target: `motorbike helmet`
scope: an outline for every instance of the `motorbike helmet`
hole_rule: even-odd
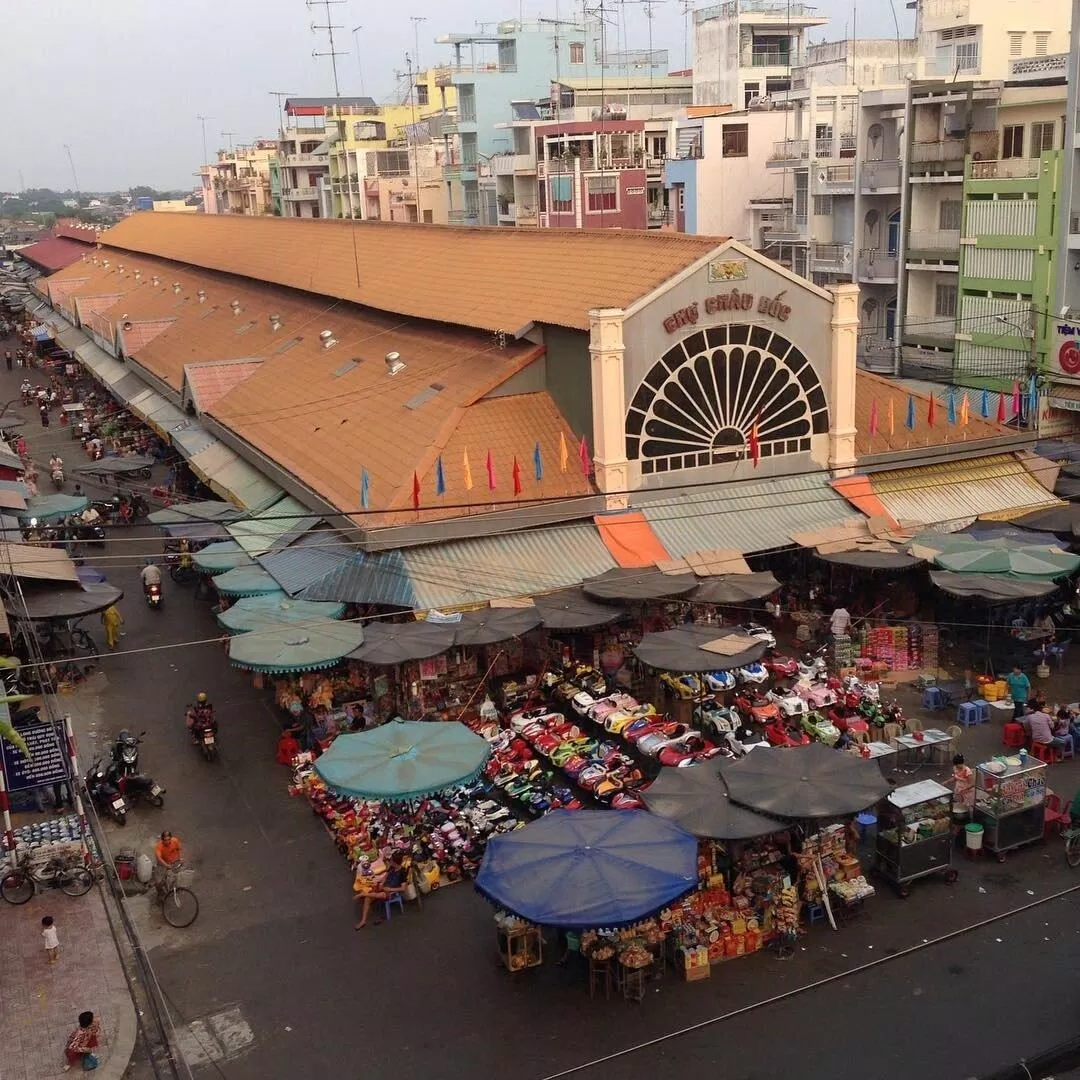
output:
[[[204,692],[199,692],[196,696],[196,703],[201,705],[208,704],[208,695]]]

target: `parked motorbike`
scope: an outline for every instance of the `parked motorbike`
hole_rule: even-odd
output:
[[[92,765],[86,775],[85,782],[87,793],[99,813],[109,816],[119,825],[126,825],[128,809],[128,805],[124,796],[115,784],[111,782],[108,776],[108,766],[100,757]]]
[[[113,761],[119,765],[124,773],[129,774],[138,772],[139,756],[139,746],[146,732],[142,732],[137,736],[127,729],[122,729],[118,734],[114,742],[111,755]]]
[[[160,584],[154,583],[148,583],[144,585],[144,597],[148,606],[153,610],[159,610],[162,602],[162,589]]]
[[[193,566],[184,566],[178,563],[169,566],[169,571],[171,579],[178,585],[183,585],[195,581],[198,577],[198,572]]]
[[[141,800],[156,808],[163,808],[165,791],[152,777],[136,772],[125,772],[120,762],[114,760],[106,771],[106,780],[116,788],[132,807]]]
[[[97,547],[104,547],[106,537],[104,529],[101,525],[95,522],[86,522],[76,515],[68,520],[69,535],[75,540]]]

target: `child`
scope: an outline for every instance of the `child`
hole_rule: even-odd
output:
[[[53,917],[51,916],[44,916],[41,921],[42,928],[42,933],[47,959],[49,963],[57,962],[59,945],[58,936]]]

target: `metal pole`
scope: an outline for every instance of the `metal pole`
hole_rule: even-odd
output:
[[[362,30],[364,26],[360,25],[352,29],[357,57],[360,93],[363,96],[365,92],[364,87],[363,70],[362,59],[359,42],[357,35],[358,31]]]

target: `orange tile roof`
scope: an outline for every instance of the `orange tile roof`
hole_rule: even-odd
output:
[[[176,318],[150,320],[125,320],[122,327],[124,353],[129,356],[135,356],[147,345],[171,327]]]
[[[935,402],[935,420],[933,428],[928,423],[929,396],[911,392],[888,379],[860,370],[856,377],[856,453],[860,456],[887,453],[959,442],[994,438],[1009,434],[1011,430],[990,420],[984,420],[978,413],[978,391],[969,391],[969,420],[966,428],[959,423],[961,404],[965,392],[961,389],[954,392],[958,424],[950,425],[947,419],[947,401],[938,396]],[[914,431],[905,426],[909,397],[914,398],[916,419]],[[878,434],[870,437],[871,413],[875,401],[878,413]],[[893,435],[889,433],[889,410],[891,402],[893,411]]]
[[[261,361],[225,361],[213,363],[187,365],[185,369],[185,384],[190,391],[196,408],[200,412],[209,410],[229,392],[260,368]]]
[[[101,244],[110,247],[352,301],[379,310],[447,323],[514,333],[532,321],[586,329],[589,308],[628,306],[715,249],[721,239],[672,233],[611,230],[468,228],[367,221],[361,222],[224,215],[133,214],[101,235]]]

